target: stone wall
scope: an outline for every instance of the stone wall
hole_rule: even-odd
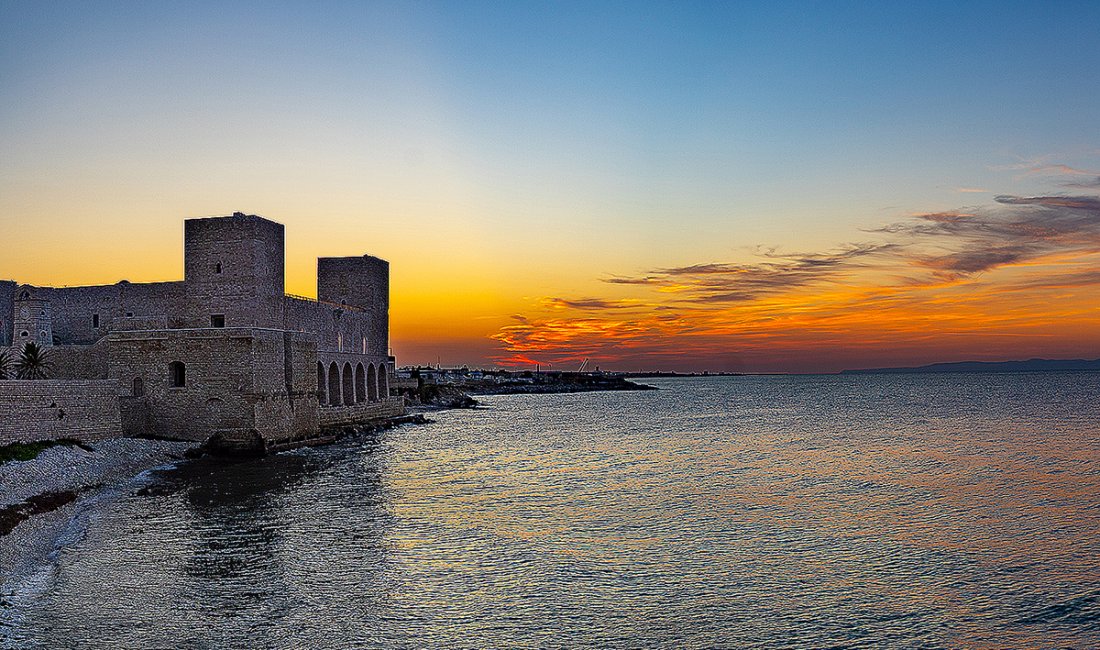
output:
[[[109,335],[109,375],[132,400],[127,401],[127,423],[149,423],[150,431],[127,431],[128,436],[144,433],[169,438],[202,441],[216,435],[257,435],[271,441],[315,435],[317,428],[316,374],[313,367],[316,354],[312,337],[303,334],[254,328],[199,329],[115,332]]]
[[[286,436],[296,438],[316,435],[318,428],[318,389],[315,370],[315,360],[317,355],[316,344],[312,336],[291,332],[282,332],[283,340],[285,389],[288,395],[290,412],[290,430]]]
[[[66,438],[88,442],[122,436],[117,382],[106,380],[84,381],[46,380],[0,380],[0,445]]]
[[[65,379],[69,380],[90,379],[108,379],[108,354],[106,340],[101,340],[92,345],[60,345],[49,348],[46,354],[51,367],[49,375],[51,379]],[[12,358],[17,358],[18,352],[13,350]]]
[[[124,281],[111,285],[56,288],[37,288],[37,294],[50,301],[54,335],[61,344],[89,345],[96,342],[110,331],[113,324],[131,319],[143,319],[159,321],[170,327],[179,327],[185,304],[185,288],[183,282],[132,283]]]
[[[351,306],[286,296],[284,329],[316,334],[318,349],[323,352],[360,354],[375,357],[385,357],[388,352],[388,340],[377,337],[388,336],[388,325],[378,320],[388,321],[388,313],[380,310],[369,310]]]
[[[315,334],[319,350],[334,352],[346,352],[366,354],[370,349],[369,333],[371,328],[371,315],[358,308],[294,297],[285,297],[283,328],[292,331],[309,332]]]
[[[321,428],[340,426],[347,426],[365,423],[375,420],[400,416],[405,413],[403,397],[388,398],[381,402],[360,404],[350,407],[324,407],[319,410],[319,419]]]

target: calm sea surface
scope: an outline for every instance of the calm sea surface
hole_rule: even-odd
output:
[[[638,647],[1100,647],[1100,373],[815,376],[652,380],[662,391],[486,397],[484,409],[431,414],[436,423],[235,464],[200,462],[162,473],[85,507],[54,563],[5,600],[0,646],[53,648]]]

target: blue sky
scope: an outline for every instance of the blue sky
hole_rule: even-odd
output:
[[[655,268],[743,258],[758,247],[819,251],[905,215],[989,203],[995,195],[1065,191],[1056,164],[1087,172],[1100,167],[1096,106],[1100,105],[1100,3],[839,3],[534,3],[518,2],[390,3],[7,3],[0,12],[0,237],[16,237],[27,222],[62,225],[75,241],[58,243],[58,256],[90,242],[103,257],[147,241],[148,256],[135,261],[153,277],[173,276],[180,218],[242,209],[285,221],[294,247],[287,285],[307,293],[310,258],[334,239],[408,264],[429,252],[446,267],[467,256],[528,259],[529,266],[493,295],[468,296],[469,318],[492,319],[564,287],[590,292],[598,278]],[[41,282],[107,281],[123,267],[108,265],[94,278],[19,254],[0,265],[0,274]],[[455,282],[483,283],[495,276],[492,268],[477,268]],[[399,289],[411,295],[424,278],[413,273]],[[95,234],[102,231],[127,233],[105,242]]]

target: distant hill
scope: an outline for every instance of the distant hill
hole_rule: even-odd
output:
[[[1051,371],[1100,371],[1100,359],[1092,360],[1077,359],[1069,360],[1031,359],[1016,361],[994,362],[964,361],[966,362],[938,363],[915,367],[903,367],[845,370],[840,374],[901,373],[935,373],[958,372],[1028,372]]]

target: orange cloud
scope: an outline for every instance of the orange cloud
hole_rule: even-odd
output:
[[[554,298],[543,302],[544,312],[529,313],[491,336],[505,350],[498,362],[567,364],[587,357],[606,366],[667,369],[834,370],[861,365],[1034,355],[1096,355],[1100,347],[1100,312],[1094,295],[1100,272],[1100,198],[1088,196],[998,197],[992,206],[972,210],[919,215],[873,231],[882,241],[851,244],[820,253],[782,254],[764,248],[753,263],[706,262],[653,270],[639,277],[615,276],[604,280],[611,295],[578,299]],[[627,289],[648,293],[642,300],[613,294]]]

